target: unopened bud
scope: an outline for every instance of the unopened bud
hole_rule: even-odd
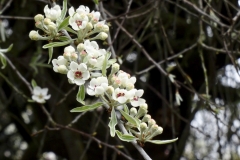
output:
[[[40,29],[44,28],[43,27],[42,22],[38,21],[35,23],[35,26]]]
[[[63,55],[65,59],[69,60],[71,55],[69,52],[64,52],[64,54]]]
[[[60,65],[58,68],[58,72],[62,74],[66,74],[68,71],[67,67],[64,65]]]
[[[150,134],[150,138],[154,137],[162,133],[163,132],[163,128],[159,126],[158,126],[155,132],[152,132],[151,136]],[[155,131],[155,128],[154,129]]]
[[[135,116],[137,113],[137,109],[133,107],[130,109],[130,114],[131,116]]]
[[[44,23],[45,25],[49,25],[51,22],[52,21],[48,18],[44,18]]]
[[[120,67],[118,63],[114,63],[113,65],[112,63],[112,67],[111,74],[113,74],[117,72],[118,72]]]
[[[71,56],[71,60],[76,61],[78,59],[78,55],[76,53],[72,53]]]
[[[114,93],[114,88],[112,86],[108,86],[106,92],[111,95],[112,95],[113,91]]]
[[[55,24],[53,23],[54,24],[51,23],[47,26],[49,30],[52,34],[56,34],[57,33],[57,29]]]
[[[41,39],[39,38],[43,36],[40,36],[38,32],[33,30],[31,32],[30,30],[29,36],[31,40],[38,40]]]
[[[129,90],[130,90],[134,89],[134,85],[131,83],[127,83],[126,85],[126,89]]]
[[[88,32],[92,30],[93,28],[93,27],[92,23],[88,22],[85,28],[86,31]]]
[[[34,18],[35,22],[38,22],[43,20],[44,18],[45,17],[41,14],[37,14]]]
[[[148,105],[145,103],[143,104],[142,105],[141,103],[140,108],[143,108],[147,110],[148,109]]]
[[[148,114],[147,114],[142,118],[142,122],[148,122],[151,118],[152,117]]]
[[[95,38],[96,39],[104,40],[107,39],[108,35],[104,32],[100,32]]]
[[[156,122],[154,119],[150,119],[148,122],[149,129],[150,128],[157,123]]]
[[[140,131],[142,132],[146,131],[146,130],[148,127],[146,123],[144,122],[143,121],[140,125]]]
[[[147,113],[147,109],[144,107],[140,106],[137,114],[136,117],[139,118],[143,116]]]
[[[77,51],[80,52],[82,52],[84,49],[84,44],[83,43],[79,43],[77,47]]]
[[[102,30],[103,32],[108,33],[109,32],[109,28],[108,25],[103,25]]]
[[[87,54],[84,50],[80,52],[80,56],[85,57]]]

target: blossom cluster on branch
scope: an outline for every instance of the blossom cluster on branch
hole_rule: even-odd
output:
[[[79,86],[79,91],[75,99],[83,105],[83,106],[72,109],[71,112],[83,112],[95,109],[102,106],[106,107],[111,114],[109,124],[110,134],[113,138],[116,134],[121,140],[130,142],[133,141],[138,141],[142,146],[145,142],[149,142],[157,144],[163,144],[176,141],[178,139],[160,141],[162,140],[152,140],[152,138],[162,133],[163,132],[163,128],[157,125],[155,121],[147,114],[148,110],[148,106],[145,99],[141,98],[144,92],[142,89],[135,89],[136,78],[125,72],[120,70],[120,66],[116,61],[116,59],[111,59],[111,53],[99,47],[97,40],[105,40],[108,36],[109,28],[105,21],[100,21],[101,16],[99,11],[90,11],[88,7],[82,5],[75,9],[72,6],[68,11],[69,16],[66,18],[67,8],[67,1],[64,0],[62,9],[58,4],[51,8],[47,6],[44,7],[45,16],[40,14],[35,16],[35,26],[42,31],[31,31],[29,37],[33,40],[46,40],[50,42],[42,47],[49,50],[49,62],[52,62],[53,70],[58,73],[66,75],[70,84],[74,84]],[[46,89],[42,90],[36,87],[31,98],[39,103],[43,103],[51,96],[47,95]],[[84,101],[86,94],[97,97],[102,101],[94,104],[86,105]],[[58,47],[61,46],[65,46],[63,53],[55,59],[51,60],[54,47]],[[116,126],[118,122],[124,123],[127,133],[117,130]],[[39,101],[40,94],[43,99]]]

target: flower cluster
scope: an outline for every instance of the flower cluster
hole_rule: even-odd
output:
[[[38,28],[45,32],[44,36],[39,35],[37,31],[31,31],[29,35],[31,39],[36,40],[45,39],[53,41],[42,47],[45,48],[49,48],[50,54],[54,47],[65,46],[63,53],[56,58],[52,60],[53,70],[58,73],[65,74],[67,76],[69,83],[79,85],[79,92],[77,96],[77,101],[85,105],[84,99],[85,95],[85,90],[89,96],[95,96],[100,98],[103,103],[97,103],[92,105],[88,105],[70,110],[73,112],[80,112],[95,109],[105,104],[111,113],[111,115],[109,124],[111,136],[115,136],[115,132],[121,140],[128,141],[136,140],[142,143],[144,143],[150,140],[155,136],[162,133],[162,128],[157,126],[153,119],[149,118],[146,101],[145,99],[141,98],[144,92],[142,89],[135,89],[136,78],[121,70],[119,64],[116,63],[116,59],[110,59],[111,54],[104,49],[100,48],[96,40],[105,40],[108,36],[109,27],[105,23],[105,21],[99,21],[100,17],[100,13],[96,11],[90,11],[88,7],[81,5],[75,10],[72,6],[68,11],[69,17],[65,18],[66,12],[66,0],[65,0],[62,11],[57,5],[49,9],[47,5],[44,9],[46,18],[42,15],[35,16],[36,26]],[[115,129],[117,114],[115,113],[120,113],[125,118],[124,122],[128,132],[127,137]],[[107,74],[107,68],[111,68],[110,74]],[[51,98],[45,95],[45,99]],[[36,96],[32,97],[37,101]],[[71,31],[71,36],[67,33]],[[62,42],[54,42],[59,40]]]

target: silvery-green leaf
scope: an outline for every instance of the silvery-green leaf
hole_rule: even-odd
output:
[[[79,87],[79,88],[76,98],[77,101],[82,104],[85,105],[84,98],[85,100],[85,87],[86,86],[82,85],[80,86]]]
[[[138,128],[140,124],[135,118],[126,113],[122,110],[119,110],[126,120],[130,123],[131,123]]]
[[[129,114],[129,109],[127,105],[125,104],[123,105],[124,109],[124,112],[128,114]]]
[[[136,137],[132,135],[128,134],[122,134],[120,131],[116,130],[117,136],[118,136],[120,140],[128,142],[135,140],[136,140]]]
[[[148,142],[156,144],[166,144],[174,142],[178,140],[178,138],[170,140],[149,140],[145,141]]]
[[[117,123],[117,120],[116,113],[114,109],[112,109],[111,114],[110,121],[108,125],[110,129],[110,133],[111,137],[114,137],[115,135],[115,130],[116,132],[115,127]]]
[[[78,33],[69,27],[64,28],[69,32],[73,33],[74,34],[78,34]]]
[[[7,64],[5,56],[1,53],[0,56],[1,61],[2,65],[1,69],[4,69],[5,68]]]
[[[71,40],[67,41],[61,42],[52,42],[47,44],[43,46],[44,49],[52,47],[57,47],[64,46],[71,43]]]
[[[51,48],[48,48],[49,53],[49,57],[48,64],[51,62],[53,53],[53,47],[49,47]]]
[[[61,37],[56,38],[57,40],[64,41],[68,41],[70,39],[66,36],[59,36]]]
[[[69,17],[70,19],[69,15],[68,17],[64,19],[60,25],[59,24],[58,31],[59,31],[65,28],[69,25]]]
[[[63,3],[63,8],[61,12],[61,20],[63,20],[65,18],[67,10],[67,0],[64,0]]]
[[[103,105],[103,103],[102,102],[98,102],[92,105],[87,105],[80,107],[75,108],[69,111],[72,112],[83,112],[93,110]]]
[[[97,0],[93,0],[96,5],[98,5],[99,1]]]

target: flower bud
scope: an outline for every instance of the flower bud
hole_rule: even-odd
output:
[[[35,22],[38,22],[43,20],[44,18],[45,17],[41,14],[37,14],[34,18]]]
[[[118,63],[114,63],[113,65],[112,63],[112,67],[111,74],[113,74],[117,72],[118,72],[120,67]]]
[[[112,95],[113,91],[114,93],[114,88],[112,86],[108,86],[106,92],[111,95]]]
[[[79,43],[77,47],[77,51],[80,52],[82,52],[84,49],[84,44],[83,43]]]
[[[67,67],[64,65],[60,65],[58,68],[58,72],[62,74],[66,74],[68,71]]]
[[[154,119],[150,119],[148,122],[149,129],[151,129],[152,126],[156,124],[156,121]]]
[[[148,127],[146,123],[144,122],[143,121],[140,125],[140,130],[143,134],[144,130],[145,132]]]
[[[131,83],[127,83],[126,85],[126,89],[129,90],[130,90],[134,89],[134,85]]]
[[[63,56],[64,56],[65,59],[69,60],[71,55],[72,54],[68,52],[64,52]]]
[[[38,40],[43,36],[40,36],[38,32],[33,30],[31,32],[30,30],[29,36],[31,40]]]
[[[76,61],[78,59],[78,55],[76,53],[72,53],[71,56],[71,60]]]
[[[93,28],[93,27],[92,23],[88,22],[85,28],[86,31],[88,32],[92,30]]]
[[[139,118],[143,116],[147,113],[147,109],[145,107],[141,106],[140,106],[137,114],[136,117]]]
[[[150,132],[153,133],[158,130],[158,126],[159,125],[155,124],[151,127]]]
[[[131,116],[135,116],[137,113],[137,109],[133,107],[130,109],[130,114]]]
[[[103,32],[108,33],[109,32],[109,28],[108,25],[103,25],[102,30]]]
[[[35,26],[40,29],[44,29],[43,28],[42,22],[39,21],[35,23]]]
[[[84,50],[80,52],[80,56],[85,57],[87,54]]]
[[[158,126],[155,132],[152,132],[152,133],[149,138],[151,139],[152,138],[162,133],[163,132],[163,128],[159,126]],[[155,131],[155,128],[154,129]]]
[[[45,25],[49,25],[51,22],[52,21],[48,18],[44,18],[44,21],[43,21]]]
[[[140,107],[146,109],[147,111],[148,107],[148,106],[145,102],[143,105],[142,103]]]
[[[151,118],[152,117],[148,114],[147,114],[143,117],[142,122],[148,122]]]
[[[53,23],[54,24],[51,23],[47,26],[50,32],[55,35],[57,33],[57,29],[55,24]]]
[[[95,38],[96,39],[104,40],[107,39],[108,35],[104,32],[100,32]]]

